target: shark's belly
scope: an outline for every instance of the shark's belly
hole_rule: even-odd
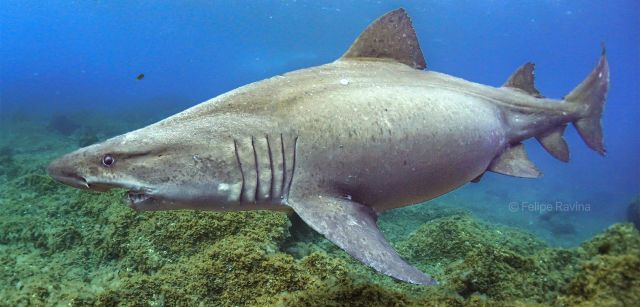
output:
[[[334,93],[335,97],[305,105],[307,109],[297,118],[301,127],[298,147],[299,167],[296,171],[309,182],[333,189],[338,193],[380,210],[403,206],[431,199],[452,190],[482,174],[504,144],[505,136],[499,110],[492,104],[479,97],[441,88],[421,87],[400,88],[370,88],[364,91]]]

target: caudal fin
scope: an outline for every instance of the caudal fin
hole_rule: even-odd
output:
[[[609,66],[606,57],[606,52],[603,45],[601,57],[597,65],[587,78],[583,81],[565,97],[565,101],[581,105],[583,109],[579,118],[572,122],[587,146],[604,156],[606,152],[603,141],[603,136],[601,122],[601,116],[603,112],[606,98],[609,87]]]

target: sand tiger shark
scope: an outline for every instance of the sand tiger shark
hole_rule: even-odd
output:
[[[377,19],[359,36],[344,55],[332,63],[291,72],[237,88],[151,125],[78,150],[58,158],[49,165],[48,173],[58,181],[76,188],[104,191],[114,188],[126,188],[130,207],[137,210],[167,210],[184,209],[230,211],[243,210],[293,210],[311,227],[358,260],[379,272],[405,282],[424,285],[437,284],[434,279],[403,260],[386,240],[376,224],[377,216],[383,211],[429,200],[480,178],[487,171],[518,177],[536,178],[541,174],[528,158],[522,142],[534,136],[552,156],[565,162],[569,160],[569,151],[563,135],[566,126],[571,122],[589,147],[604,156],[601,117],[609,84],[609,69],[604,50],[594,70],[567,96],[559,100],[544,98],[534,86],[534,64],[527,63],[515,71],[501,87],[491,87],[428,70],[410,19],[404,9],[396,9]]]

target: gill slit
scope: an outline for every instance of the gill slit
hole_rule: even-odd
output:
[[[237,141],[234,137],[233,141],[234,143],[234,150],[238,165],[241,175],[242,182],[241,187],[239,198],[239,202],[241,205],[244,201],[245,187],[245,177],[244,172],[242,167],[242,163],[239,155]]]
[[[283,135],[281,132],[280,136],[281,142],[281,153],[283,161],[282,174],[282,179],[280,193],[281,193],[279,198],[284,199],[286,191],[285,190],[285,185],[287,181],[287,168],[285,147]]]
[[[288,199],[289,194],[295,172],[296,163],[297,149],[297,143],[298,137],[297,135],[294,139],[293,152],[292,166],[291,173],[288,184],[286,194],[286,198]]]
[[[260,171],[257,153],[255,146],[255,140],[253,136],[251,136],[251,143],[253,151],[254,157],[254,162],[256,174],[256,181],[254,197],[254,202],[258,202],[260,194]]]
[[[270,143],[268,134],[266,134],[265,137],[267,144],[268,153],[270,165],[271,175],[270,187],[269,194],[269,199],[273,199],[274,195],[275,181],[275,172],[273,158]]]

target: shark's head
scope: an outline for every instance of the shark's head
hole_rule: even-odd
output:
[[[47,170],[50,176],[60,182],[76,188],[98,191],[105,191],[115,188],[126,189],[129,203],[132,208],[140,210],[197,209],[224,210],[238,200],[242,179],[237,167],[232,143],[209,139],[205,142],[186,141],[174,131],[155,129],[151,132],[144,128],[108,140],[104,142],[86,147],[58,158],[49,165]]]

